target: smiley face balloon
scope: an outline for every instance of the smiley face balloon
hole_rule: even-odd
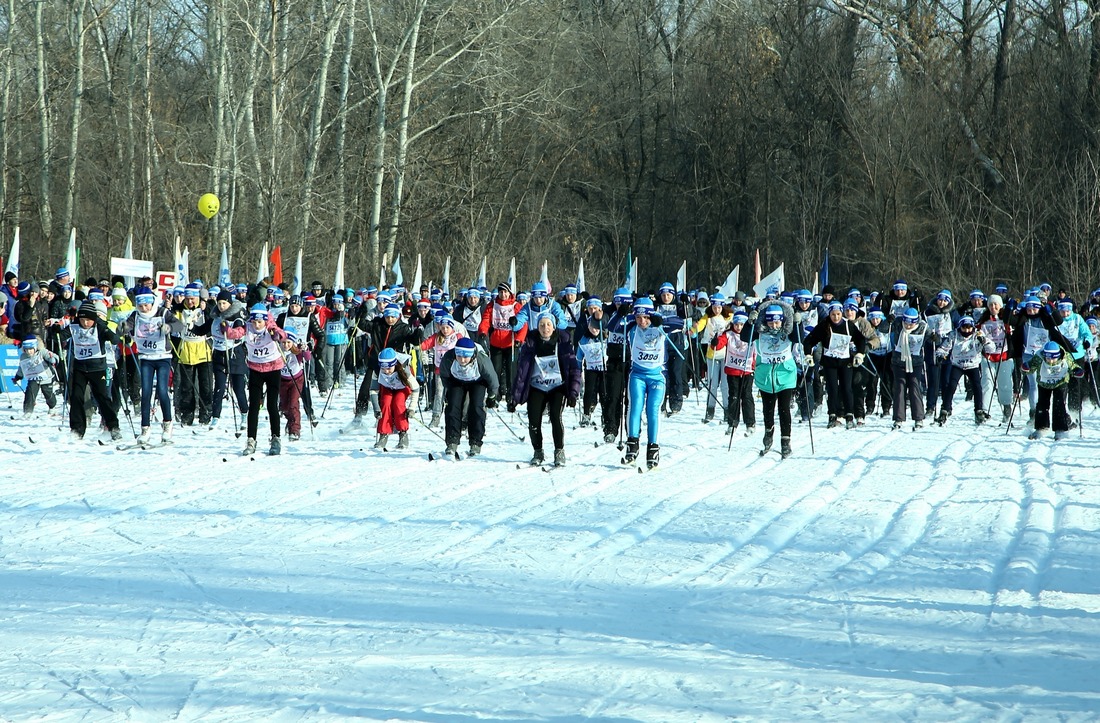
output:
[[[220,208],[220,202],[217,196],[211,193],[206,193],[199,198],[197,206],[198,210],[206,219],[210,219],[217,214]]]

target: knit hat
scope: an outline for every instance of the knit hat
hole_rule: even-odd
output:
[[[1003,306],[1004,304],[1002,296],[998,294],[993,294],[988,297],[987,301],[990,305],[995,304]]]
[[[506,293],[510,295],[512,294],[512,290],[510,284],[506,281],[500,283],[497,288],[498,291]]]
[[[98,311],[95,303],[89,299],[80,304],[77,315],[77,319],[89,319],[98,320]]]
[[[154,304],[156,300],[156,297],[150,289],[142,287],[136,290],[135,299],[136,304]]]
[[[783,321],[784,313],[783,308],[776,304],[774,304],[767,307],[764,312],[764,317],[766,322],[777,321]]]
[[[735,313],[732,317],[731,324],[744,324],[748,322],[748,315],[740,311]]]
[[[114,287],[111,293],[112,298],[121,297],[125,298],[127,295],[125,288],[121,287]]]
[[[55,280],[60,280],[70,275],[69,271],[66,267],[62,267],[57,270],[55,276]]]
[[[378,359],[380,366],[390,366],[396,364],[397,360],[396,350],[390,348],[384,348],[379,352]]]
[[[34,335],[28,335],[22,340],[21,345],[24,348],[37,348],[38,344],[38,338]]]
[[[586,300],[585,305],[586,308],[597,307],[601,307],[602,303],[601,299],[597,296],[591,296]]]
[[[233,296],[231,292],[224,289],[219,291],[216,297],[216,301],[226,301],[230,302],[233,300]]]
[[[401,308],[399,305],[390,303],[386,305],[383,311],[383,317],[399,318],[401,315]]]
[[[184,289],[184,296],[187,298],[199,298],[201,290],[201,286],[196,283],[189,283]]]
[[[267,321],[269,317],[269,312],[266,306],[263,304],[257,303],[250,310],[250,320],[260,320]]]
[[[454,348],[456,356],[461,357],[471,357],[475,355],[476,351],[476,345],[469,337],[464,337],[459,339]]]
[[[22,297],[31,293],[32,285],[27,281],[22,281],[17,286],[17,296]]]
[[[911,308],[907,308],[902,316],[902,318],[904,323],[910,323],[915,324],[919,322],[919,313],[917,309]]]

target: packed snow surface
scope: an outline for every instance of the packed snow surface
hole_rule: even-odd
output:
[[[1082,436],[1029,442],[1022,427],[974,426],[961,397],[947,426],[895,432],[878,416],[857,430],[829,430],[796,424],[793,457],[759,456],[760,435],[727,437],[724,426],[702,424],[703,406],[690,397],[681,414],[661,422],[661,468],[640,474],[566,410],[568,466],[548,472],[525,466],[531,452],[492,415],[482,458],[428,461],[444,443],[417,423],[410,451],[375,451],[372,432],[338,433],[350,417],[351,389],[343,387],[318,428],[274,457],[242,457],[230,420],[214,431],[177,429],[173,447],[120,453],[103,433],[75,444],[43,410],[26,422],[16,408],[4,415],[0,486],[0,720],[329,720],[460,721],[979,720],[1096,720],[1100,715],[1100,413],[1086,409]],[[525,419],[501,411],[504,422],[526,437]]]

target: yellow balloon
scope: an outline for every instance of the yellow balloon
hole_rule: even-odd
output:
[[[220,202],[217,196],[211,193],[206,193],[199,198],[197,206],[199,211],[205,218],[210,219],[217,214],[220,208]]]

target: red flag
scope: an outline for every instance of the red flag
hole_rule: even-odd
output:
[[[754,275],[755,279],[754,284],[755,285],[759,284],[762,276],[759,249],[757,249],[755,253],[755,258]]]
[[[272,283],[276,286],[283,284],[281,249],[281,246],[275,246],[269,258],[273,270],[272,273]]]

